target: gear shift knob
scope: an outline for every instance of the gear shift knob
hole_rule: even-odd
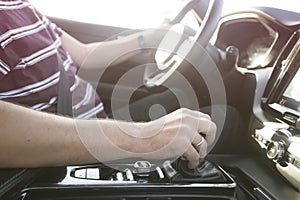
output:
[[[179,158],[172,164],[173,168],[179,172],[177,175],[172,178],[172,182],[177,182],[202,183],[221,183],[226,181],[226,179],[222,171],[221,171],[213,164],[208,161],[204,161],[200,163],[198,167],[194,169],[189,169],[188,166],[188,161],[182,158]]]

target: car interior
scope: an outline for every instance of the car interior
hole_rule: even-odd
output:
[[[300,13],[269,7],[257,7],[235,12],[222,16],[223,0],[190,0],[185,3],[174,18],[170,20],[171,27],[159,45],[158,50],[146,46],[143,58],[149,56],[149,60],[131,58],[125,62],[111,65],[101,72],[81,71],[79,75],[92,82],[104,103],[107,113],[114,119],[114,110],[131,103],[133,113],[140,113],[133,120],[147,121],[153,119],[148,113],[152,104],[164,103],[166,112],[170,112],[176,108],[183,107],[208,111],[220,126],[220,136],[203,162],[194,170],[188,169],[185,158],[179,158],[175,161],[165,160],[158,164],[149,160],[121,160],[110,163],[98,163],[90,165],[27,169],[0,169],[0,199],[39,200],[53,199],[57,200],[78,199],[148,199],[240,199],[253,200],[286,199],[295,200],[300,198],[300,90],[299,86],[300,48]],[[75,21],[53,17],[48,18],[72,36],[85,43],[109,40],[113,40],[125,34],[142,31],[130,29]],[[221,105],[225,108],[225,114],[218,116],[217,105]],[[186,21],[196,22],[191,28]],[[172,52],[161,50],[171,48]],[[127,98],[120,94],[129,94]]]

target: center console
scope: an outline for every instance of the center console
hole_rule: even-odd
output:
[[[206,161],[200,164],[196,169],[192,170],[187,168],[187,161],[183,159],[179,159],[174,162],[166,161],[159,166],[148,161],[140,160],[130,164],[121,162],[107,165],[101,164],[86,166],[71,166],[57,170],[54,174],[48,169],[38,177],[41,177],[21,192],[22,200],[35,199],[124,199],[216,199],[235,199],[235,190],[236,184],[231,177],[224,169],[219,166]],[[51,174],[50,178],[47,174]],[[54,177],[55,173],[57,177]]]

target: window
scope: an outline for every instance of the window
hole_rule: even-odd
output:
[[[182,1],[180,0],[86,0],[82,1],[66,0],[30,0],[31,3],[44,14],[51,16],[79,21],[105,25],[115,26],[127,28],[154,28],[159,26],[165,18],[173,14],[175,9],[180,8]]]
[[[51,16],[79,21],[105,25],[115,26],[127,28],[153,28],[157,27],[161,24],[163,19],[173,16],[180,7],[181,9],[182,2],[187,0],[86,0],[82,1],[66,0],[30,0],[42,13]],[[240,10],[249,7],[263,6],[280,8],[296,12],[299,12],[299,2],[294,0],[224,0],[224,14],[234,11]]]

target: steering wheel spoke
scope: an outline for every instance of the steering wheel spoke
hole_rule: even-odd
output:
[[[184,36],[184,26],[180,24],[175,24],[168,30],[157,49],[155,56],[155,60],[158,65],[159,63],[159,66],[164,66],[171,58],[173,54],[178,48]],[[159,68],[162,70],[165,68]]]

